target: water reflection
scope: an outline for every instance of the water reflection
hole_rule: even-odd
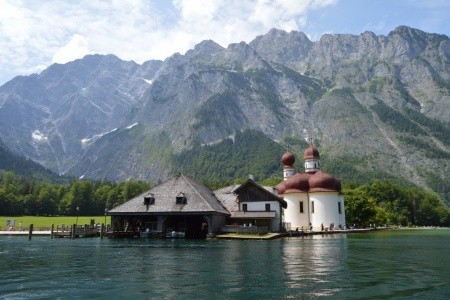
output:
[[[286,277],[286,284],[288,288],[295,290],[297,295],[306,294],[317,296],[329,296],[341,290],[337,283],[346,272],[347,247],[345,235],[326,235],[320,236],[306,237],[302,239],[287,239],[282,250],[282,255]]]

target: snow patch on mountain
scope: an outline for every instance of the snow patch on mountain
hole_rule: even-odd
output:
[[[117,129],[118,128],[114,128],[114,129],[110,131],[105,133],[97,134],[89,138],[85,138],[81,140],[82,146],[84,147],[95,141],[103,136],[116,131]]]
[[[148,79],[142,78],[144,81],[150,85],[152,85],[153,81],[154,80],[150,80]]]
[[[42,134],[39,130],[36,130],[32,132],[32,136],[33,140],[39,142],[43,141],[47,141],[48,139],[47,137]]]
[[[126,127],[126,129],[131,129],[139,124],[137,123],[135,123],[131,125]]]

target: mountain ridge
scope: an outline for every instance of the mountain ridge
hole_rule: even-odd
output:
[[[313,42],[302,32],[273,29],[249,42],[232,43],[225,48],[210,40],[201,42],[183,55],[177,53],[162,61],[154,60],[139,64],[123,61],[113,55],[93,55],[62,65],[53,65],[38,75],[17,77],[0,87],[0,136],[10,148],[58,172],[90,177],[117,180],[129,178],[160,180],[175,172],[174,157],[196,147],[220,141],[246,130],[259,131],[286,147],[285,139],[291,137],[306,140],[313,136],[321,145],[321,153],[336,159],[354,160],[357,172],[373,172],[382,171],[446,195],[449,184],[445,176],[450,167],[445,157],[450,152],[446,137],[450,132],[450,41],[447,36],[429,33],[401,25],[385,36],[367,32],[358,35],[328,34]],[[443,188],[434,186],[435,178]]]

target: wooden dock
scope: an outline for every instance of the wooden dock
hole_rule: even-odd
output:
[[[101,226],[91,225],[76,225],[74,224],[70,226],[56,226],[52,225],[51,236],[53,238],[70,238],[91,237],[103,237],[107,231],[103,223]]]

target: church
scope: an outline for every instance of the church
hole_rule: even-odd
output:
[[[344,198],[341,192],[341,182],[336,178],[320,170],[320,154],[316,147],[311,143],[309,147],[304,151],[304,164],[305,172],[294,174],[295,155],[290,152],[286,152],[282,157],[284,180],[275,187],[277,194],[287,203],[287,207],[284,211],[284,216],[283,220],[286,230],[312,230],[343,229],[345,225],[345,219]]]

